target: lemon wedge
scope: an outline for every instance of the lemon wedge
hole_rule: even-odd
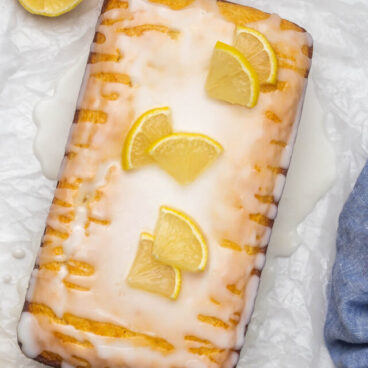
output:
[[[28,11],[33,14],[41,15],[51,17],[55,17],[61,15],[70,11],[76,7],[83,0],[41,0],[43,1],[37,0],[18,0],[21,5]]]
[[[236,29],[234,45],[247,59],[251,64],[255,70],[257,72],[260,84],[276,84],[278,64],[276,55],[270,43],[263,34],[251,28],[238,26]]]
[[[184,213],[163,205],[160,209],[159,218],[155,230],[155,235],[153,247],[153,256],[161,262],[188,271],[195,272],[204,270],[207,262],[208,255],[208,251],[205,239],[200,229],[193,219]]]
[[[136,257],[128,275],[127,281],[130,286],[139,289],[164,296],[175,300],[179,294],[181,286],[181,275],[180,270],[175,267],[163,264],[155,259],[152,255],[152,251],[154,238],[151,234],[146,233],[142,233],[140,237],[140,241]]]
[[[172,133],[171,112],[170,107],[162,107],[160,108],[155,108],[148,111],[141,115],[135,122],[129,131],[125,140],[122,157],[122,162],[124,170],[129,170],[143,166],[153,162],[152,157],[146,152],[151,144],[161,138]]]
[[[257,74],[253,67],[241,52],[234,47],[218,41],[216,44],[212,58],[209,72],[206,83],[206,90],[209,96],[232,104],[236,104],[250,108],[255,106],[258,100],[259,92],[259,82]]]
[[[187,184],[193,181],[209,166],[213,163],[223,150],[222,146],[217,142],[206,135],[194,133],[173,133],[156,141],[149,149],[149,153],[159,166],[181,184]]]

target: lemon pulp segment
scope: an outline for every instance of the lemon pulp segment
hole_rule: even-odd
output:
[[[162,138],[151,145],[149,149],[149,154],[159,166],[181,184],[187,184],[193,181],[209,166],[213,163],[223,150],[222,146],[217,142],[206,135],[193,133],[174,133]]]
[[[256,72],[250,63],[242,53],[234,47],[218,41],[216,44],[211,61],[210,68],[206,83],[206,91],[210,97],[230,103],[248,107],[250,108],[255,106],[258,100],[259,92],[259,80]]]
[[[130,270],[127,281],[130,286],[136,288],[167,297],[175,300],[179,294],[181,286],[181,273],[177,268],[161,263],[152,256],[153,240],[154,239],[152,235],[147,233],[142,233],[140,239],[138,250],[133,264]]]
[[[155,108],[148,111],[143,114],[138,118],[130,129],[125,140],[123,149],[122,160],[123,168],[126,170],[137,168],[153,162],[153,158],[146,152],[151,144],[161,138],[172,133],[171,112],[170,107],[161,107],[159,108]]]
[[[208,256],[208,251],[205,238],[195,221],[189,216],[182,212],[163,205],[160,209],[159,218],[156,225],[154,242],[153,247],[153,256],[161,262],[188,271],[194,272],[199,271],[203,271],[206,265]]]
[[[238,26],[235,32],[235,37],[234,46],[244,55],[254,68],[258,76],[260,84],[276,84],[278,64],[276,55],[270,43],[263,34],[251,28]]]

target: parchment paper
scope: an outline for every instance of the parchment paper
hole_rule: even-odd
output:
[[[334,246],[338,214],[368,154],[368,69],[365,64],[368,57],[368,29],[367,25],[368,5],[365,1],[351,0],[244,0],[238,2],[276,13],[305,27],[313,36],[315,49],[311,78],[314,91],[322,107],[325,132],[334,149],[337,165],[334,183],[298,227],[298,248],[290,257],[277,257],[272,254],[272,244],[263,276],[254,314],[249,328],[240,368],[332,368],[322,336],[326,304],[325,291],[334,255]],[[33,151],[36,128],[32,120],[33,109],[40,100],[53,95],[58,81],[89,49],[101,2],[97,0],[85,0],[74,12],[55,19],[46,19],[28,14],[13,0],[2,0],[0,4],[0,368],[33,368],[41,366],[23,357],[16,343],[16,324],[22,307],[25,291],[38,247],[48,209],[52,198],[55,182],[45,178]],[[304,180],[310,180],[314,173],[310,171]]]

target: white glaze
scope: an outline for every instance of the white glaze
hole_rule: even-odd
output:
[[[11,275],[7,274],[3,276],[2,281],[6,284],[7,284],[11,283],[12,279]]]
[[[108,123],[92,141],[93,147],[104,147],[106,152],[100,152],[101,162],[94,166],[97,155],[93,152],[80,152],[81,164],[64,166],[62,177],[72,178],[77,175],[88,180],[81,190],[88,193],[105,186],[106,201],[104,205],[76,206],[71,235],[63,244],[66,259],[73,258],[93,264],[97,272],[83,284],[93,290],[83,294],[66,290],[61,283],[66,276],[66,267],[62,266],[56,276],[50,277],[50,271],[42,270],[38,272],[38,283],[28,295],[28,300],[49,306],[60,319],[66,311],[90,319],[107,321],[139,331],[164,337],[174,345],[176,350],[168,356],[146,349],[132,349],[128,340],[111,341],[106,345],[103,338],[89,333],[84,334],[94,345],[100,358],[112,363],[120,358],[122,348],[124,361],[130,366],[141,366],[153,361],[157,366],[183,365],[193,368],[218,366],[205,359],[188,353],[183,338],[187,333],[208,339],[221,348],[240,348],[244,339],[244,327],[249,322],[259,281],[257,276],[250,277],[243,297],[232,295],[226,288],[227,284],[245,283],[254,266],[263,268],[264,256],[250,257],[244,252],[238,254],[218,246],[219,241],[227,235],[240,244],[264,246],[268,244],[271,229],[245,221],[228,196],[228,192],[241,202],[248,213],[266,212],[273,218],[276,213],[274,205],[259,204],[254,198],[256,188],[252,188],[253,165],[267,158],[254,151],[258,139],[272,139],[271,128],[265,129],[264,113],[266,108],[275,109],[284,101],[283,96],[262,95],[256,108],[249,110],[208,99],[203,88],[209,61],[216,40],[232,43],[234,25],[224,20],[216,14],[207,13],[198,8],[190,8],[174,14],[166,8],[148,4],[142,0],[135,0],[133,9],[137,11],[135,18],[124,22],[124,26],[133,26],[147,21],[163,23],[182,31],[178,41],[161,34],[150,37],[131,38],[120,34],[115,46],[125,52],[121,63],[109,67],[128,73],[134,81],[134,87],[116,85],[102,87],[107,91],[117,90],[125,101],[125,110],[121,110],[121,101],[111,102],[103,107],[110,117],[126,120],[125,129],[132,118],[153,107],[168,105],[172,108],[175,130],[205,133],[221,142],[225,149],[224,156],[193,184],[184,189],[155,167],[148,167],[133,173],[126,173],[121,170],[118,161],[109,161],[108,166],[113,168],[111,178],[103,183],[99,174],[107,165],[102,161],[117,150],[116,143],[106,146],[106,137],[116,133]],[[211,258],[204,274],[185,274],[179,299],[175,302],[129,288],[125,282],[126,275],[134,258],[140,231],[152,231],[161,204],[167,204],[189,213],[200,225],[207,238]],[[253,25],[267,34],[272,42],[287,39],[299,47],[308,41],[304,35],[292,31],[272,33],[279,28],[280,18],[273,16],[267,20]],[[233,313],[242,310],[241,321],[235,329],[222,330],[197,321],[198,314],[214,315],[227,322]],[[303,78],[292,71],[280,70],[280,77],[288,80],[297,93],[304,84]],[[90,237],[83,230],[90,214],[101,219],[109,219],[112,224],[106,229],[94,223],[89,225]],[[65,211],[54,207],[47,224],[61,231],[66,231],[66,226],[57,222],[53,216]],[[279,174],[272,191],[277,199],[281,196],[285,177]],[[72,137],[82,139],[90,127],[78,125],[73,128]],[[47,332],[32,326],[33,332],[45,346]],[[81,97],[80,107],[99,109],[102,104],[97,100],[89,104]],[[275,165],[286,165],[290,159],[291,149],[285,153]],[[222,367],[231,367],[236,359],[236,354],[230,353]],[[96,92],[98,83],[92,86],[85,83],[87,95]],[[221,301],[221,308],[216,307],[209,300],[212,295]],[[95,52],[107,52],[104,46],[94,45]],[[58,189],[57,195],[68,197],[67,191]],[[41,255],[41,262],[49,257],[47,249]],[[60,326],[60,330],[71,333],[70,326]],[[89,68],[97,73],[102,67],[95,65]],[[44,240],[52,240],[52,236],[46,235]],[[193,20],[197,20],[196,27],[191,27]],[[53,299],[46,290],[53,290]],[[261,234],[258,240],[256,230]]]
[[[36,106],[33,113],[33,119],[37,127],[37,132],[34,144],[34,152],[41,165],[44,175],[50,179],[56,179],[64,154],[71,123],[75,112],[77,99],[81,86],[83,76],[85,70],[88,53],[88,49],[86,49],[86,54],[82,57],[65,73],[64,77],[59,80],[54,96],[41,101]]]
[[[12,252],[13,257],[17,259],[23,259],[25,256],[25,250],[20,248],[15,248]]]
[[[333,183],[336,176],[336,167],[335,156],[330,142],[326,137],[322,109],[315,93],[314,83],[309,82],[309,86],[307,90],[301,122],[294,148],[283,195],[278,208],[278,215],[275,221],[269,248],[270,254],[274,256],[287,256],[294,252],[296,248],[301,242],[297,234],[297,226],[312,210],[317,202],[330,187]]]
[[[35,357],[42,352],[42,350],[37,341],[34,337],[33,332],[34,330],[39,328],[35,319],[32,314],[26,312],[22,314],[18,326],[18,340],[22,345],[22,349],[25,354],[30,357]]]

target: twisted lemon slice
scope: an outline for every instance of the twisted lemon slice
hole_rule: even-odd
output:
[[[167,297],[175,300],[179,294],[181,286],[181,272],[175,267],[163,264],[155,259],[152,255],[153,241],[153,235],[146,233],[142,233],[136,257],[129,273],[127,281],[130,286],[136,288]]]
[[[168,173],[181,184],[187,184],[195,180],[207,167],[211,165],[218,156],[222,153],[223,149],[219,143],[209,137],[202,134],[190,133],[174,133],[158,140],[150,147],[148,152],[160,167]]]
[[[263,34],[251,28],[238,26],[235,33],[235,38],[234,45],[247,59],[251,64],[257,73],[260,83],[274,84],[276,82],[278,65],[276,55],[270,43]]]
[[[172,133],[171,112],[170,107],[162,107],[160,108],[155,108],[148,111],[141,115],[135,122],[129,131],[124,144],[122,158],[122,162],[124,170],[129,170],[143,166],[153,162],[153,158],[146,152],[151,144],[161,138]]]
[[[76,7],[83,0],[23,0],[19,0],[20,4],[28,11],[31,13],[51,17],[55,17],[63,14],[68,12]]]
[[[241,52],[234,47],[217,41],[212,58],[209,72],[206,83],[206,90],[209,96],[232,104],[236,104],[248,107],[254,107],[258,101],[259,91],[259,82],[257,74],[253,67]]]
[[[161,262],[188,271],[196,272],[197,271],[203,271],[206,265],[208,256],[208,251],[205,239],[200,229],[193,219],[184,213],[163,205],[160,209],[159,219],[156,225],[153,249],[153,256]]]

